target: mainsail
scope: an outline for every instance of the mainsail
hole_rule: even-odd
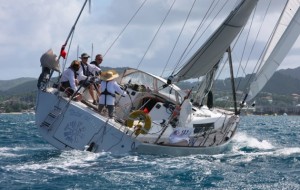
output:
[[[257,95],[262,89],[275,72],[282,62],[298,37],[300,33],[300,10],[299,8],[300,4],[300,0],[291,0],[288,1],[280,18],[277,27],[271,40],[264,56],[262,60],[263,65],[257,73],[253,82],[251,83],[248,95],[246,101],[249,101]]]
[[[198,78],[204,75],[210,71],[219,61],[222,57],[232,42],[236,37],[246,23],[252,11],[256,5],[258,0],[243,0],[231,13],[226,19],[223,23],[201,47],[174,76],[174,82],[190,79],[193,78]]]

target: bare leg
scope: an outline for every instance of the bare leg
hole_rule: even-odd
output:
[[[94,95],[93,87],[94,88],[92,84],[89,86],[89,92],[93,100],[93,104],[97,105],[95,104],[97,103]]]

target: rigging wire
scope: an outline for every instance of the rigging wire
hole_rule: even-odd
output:
[[[266,16],[267,13],[269,9],[270,5],[270,2],[267,8],[262,22],[258,32],[255,39],[255,42],[252,47],[249,55],[247,59],[247,63],[244,68],[241,64],[242,60],[242,58],[240,59],[240,63],[239,68],[242,68],[245,76],[246,74],[245,70],[249,61],[250,57],[253,52],[254,47],[257,40],[258,36],[262,30],[262,24],[264,23]],[[259,61],[263,55],[263,54],[266,50],[267,44],[269,44],[271,37],[269,37],[268,41],[269,42],[265,45],[264,49],[261,54],[259,59],[252,72],[252,74],[253,74],[259,63]],[[254,75],[251,75],[245,84],[246,87],[249,87],[250,82],[251,82]],[[240,32],[240,33],[237,39],[234,44],[233,49],[239,40],[238,40],[243,32]],[[238,86],[237,84],[237,89],[239,88],[242,79],[239,79]],[[229,60],[227,59],[224,64],[222,69],[222,71],[224,67],[226,62]],[[251,23],[251,27],[252,25],[254,14],[253,15]],[[227,106],[229,102],[227,102],[225,106]],[[239,72],[235,73],[238,75]],[[245,43],[245,47],[246,45],[248,43]],[[221,72],[220,72],[218,76],[219,76]],[[247,40],[245,41],[248,41],[248,37]],[[250,26],[250,28],[249,31],[251,28]],[[244,31],[244,28],[243,29]],[[249,36],[249,33],[248,34]]]
[[[177,63],[177,64],[174,68],[174,70],[172,74],[174,74],[175,70],[179,68],[180,67],[182,66],[179,64],[183,64],[183,61],[191,51],[198,42],[200,39],[208,29],[211,25],[215,19],[225,7],[226,2],[224,2],[224,4],[221,9],[220,9],[212,20],[209,24],[205,29],[203,32],[198,38],[195,43],[191,46],[193,40],[195,36],[194,34],[193,38],[192,38],[189,43],[183,52]],[[221,0],[218,0],[218,1],[215,5],[213,9],[215,9],[217,5],[220,1]],[[212,13],[211,11],[210,15]]]
[[[256,35],[255,41],[252,47],[248,57],[246,63],[245,67],[241,66],[242,70],[243,68],[244,75],[246,75],[245,68],[247,68],[248,62],[249,64],[250,57],[253,52],[255,46],[259,35],[261,33],[263,24],[266,18],[267,12],[268,12],[270,7],[271,1],[269,1],[269,3],[264,15],[263,21],[261,23],[258,33]],[[268,44],[267,42],[266,44],[263,51],[262,51],[258,60],[251,74],[253,74],[254,73],[256,68],[259,67],[259,63],[263,55],[263,54],[266,50],[267,46],[269,43],[272,35],[271,35],[268,40]],[[251,81],[254,76],[255,75],[251,75],[247,82],[246,81],[246,86],[250,86],[249,85]],[[240,78],[237,88],[239,88],[240,82],[241,84],[241,80]],[[240,66],[242,61],[241,59]],[[249,30],[250,32],[250,29]]]
[[[178,62],[177,67],[179,64],[179,62],[186,58],[186,57],[204,34],[208,29],[211,25],[214,19],[218,16],[225,6],[225,4],[223,4],[222,8],[219,10],[212,20],[208,25],[203,32],[198,38],[196,41],[191,47],[190,46],[192,42],[196,36],[199,32],[201,26],[203,26],[204,20],[212,14],[213,10],[215,10],[217,5],[220,3],[220,0],[218,0],[218,2],[213,1],[210,5],[210,6],[201,22],[199,24],[191,39],[189,44],[186,48],[182,55],[180,60]],[[201,88],[201,85],[198,84],[197,90],[197,94]],[[188,53],[186,53],[186,52],[189,47],[190,47],[190,50],[189,48]],[[172,74],[173,74],[176,69],[176,66],[175,68]],[[198,78],[198,83],[200,79],[201,78]],[[185,53],[185,57],[183,59],[183,57]]]
[[[190,10],[184,23],[183,28],[184,28],[187,22],[190,17],[192,11],[194,7],[196,0],[194,0],[194,1]],[[185,51],[184,51],[177,63],[175,67],[176,68],[179,63],[179,62],[183,55]],[[175,70],[176,69],[174,69],[171,75],[173,75]],[[188,45],[189,47],[190,42]]]
[[[217,73],[215,78],[217,79],[221,77],[220,76],[224,70],[225,67],[229,60],[229,59],[228,55],[227,58],[223,61],[221,61],[223,62],[219,64],[222,65],[223,65],[221,69],[218,70],[218,75]],[[232,48],[232,53],[234,49],[235,49],[238,42],[241,37],[241,35],[245,29],[245,26],[244,26],[241,31],[238,35],[236,39],[233,43]],[[229,98],[226,102],[224,107],[228,107],[229,103],[230,103]],[[213,87],[215,84],[214,82]],[[225,82],[224,80],[223,82]]]
[[[92,42],[91,47],[91,59],[93,57],[94,47]]]
[[[174,4],[175,4],[176,0],[174,0],[168,11],[159,27],[151,41],[148,47],[139,63],[137,67],[137,69],[139,68],[141,64],[149,50],[151,46],[156,38],[156,37],[158,34],[165,21],[172,9]]]
[[[215,10],[217,5],[220,3],[220,0],[217,0],[219,1],[215,3],[215,1],[211,3],[211,4],[203,19],[199,25],[198,26],[198,27],[190,41],[189,45],[186,48],[185,52],[182,54],[181,58],[182,59],[178,61],[178,66],[179,64],[179,62],[184,60],[191,51],[201,38],[211,25],[214,20],[220,13],[224,8],[225,6],[225,2],[222,7],[217,13],[212,20],[204,30],[202,33],[194,43],[191,47],[190,45],[195,37],[199,32],[201,26],[203,26],[203,24],[204,20],[212,14],[213,10]],[[197,91],[196,94],[200,94],[199,93],[202,88],[200,87],[202,86],[200,83],[200,76],[198,79],[197,86],[199,87],[196,87]],[[214,87],[212,83],[210,88]],[[190,49],[187,51],[188,47]],[[175,69],[176,71],[176,67],[173,72],[174,73]],[[199,97],[195,97],[196,99]],[[203,99],[205,97],[204,95]]]
[[[174,45],[170,54],[164,68],[163,68],[162,72],[160,76],[162,77],[163,74],[166,68],[169,63],[172,56],[176,47],[177,47],[177,42],[178,44],[179,39],[182,34],[185,27],[186,21],[185,22],[184,25],[183,25],[179,34]],[[193,7],[194,5],[196,1],[197,0],[195,0],[193,4]],[[186,20],[189,18],[187,16]]]
[[[222,68],[218,70],[218,74],[216,75],[216,79],[220,78],[221,73],[223,72],[226,65],[227,62],[228,64],[229,59],[228,55],[227,58],[223,61],[222,62],[224,63],[219,64],[224,66],[220,67]],[[244,29],[245,31],[245,26],[244,26],[241,31],[238,35],[236,39],[233,43],[232,48],[232,52],[234,52],[234,48],[235,50],[237,44],[238,44],[240,37],[241,39],[241,34],[242,36]],[[228,99],[225,104],[225,108],[226,107],[229,105],[230,101]]]
[[[271,1],[270,0],[268,6],[264,15],[263,21],[261,23],[258,33],[257,32],[256,37],[254,43],[252,47],[249,55],[247,59],[246,64],[244,68],[242,66],[243,71],[244,69],[244,74],[246,75],[245,71],[245,67],[246,69],[249,62],[251,54],[252,54],[256,43],[259,35],[262,30],[262,28],[264,21],[265,21],[268,10],[269,10]],[[250,29],[251,29],[250,27],[249,31],[250,33]],[[242,61],[241,59],[240,64]]]
[[[199,31],[201,26],[203,26],[204,21],[205,21],[209,14],[210,13],[213,11],[210,11],[212,7],[212,6],[216,0],[214,0],[211,4],[207,11],[206,12],[203,18],[199,24],[197,29],[192,38],[192,41],[196,35]],[[177,44],[182,33],[185,25],[184,24],[179,35],[178,36],[176,41],[171,52],[166,64],[161,74],[162,77],[163,75],[164,71],[165,73],[166,68],[169,63],[170,59],[172,56],[174,51],[177,46]]]
[[[217,5],[220,3],[220,0],[217,0],[219,1],[215,3],[215,0],[211,3],[211,4],[206,13],[204,17],[200,23],[199,23],[198,27],[190,41],[191,43],[194,40],[195,36],[199,33],[200,27],[204,25],[204,21],[212,14],[213,10],[215,10]],[[187,56],[194,47],[198,42],[204,34],[208,29],[209,27],[212,23],[214,19],[212,19],[212,20],[204,30],[198,38],[190,48],[182,60],[186,59]],[[196,94],[195,98],[197,101],[200,91],[201,89],[202,91],[202,86],[201,82],[205,82],[203,81],[201,81],[201,77],[199,77],[198,80],[198,82],[196,82]],[[214,18],[216,18],[219,13],[220,13],[222,9],[220,10],[219,10],[217,14],[216,14]],[[213,85],[212,83],[211,87],[211,89]],[[176,69],[175,67],[174,71]],[[205,80],[204,77],[203,80]],[[205,97],[204,95],[203,99]],[[222,7],[224,7],[223,5]]]
[[[201,35],[202,36],[199,36],[197,40],[194,44],[190,49],[188,53],[187,53],[184,58],[185,60],[187,56],[194,47],[198,42],[200,39],[208,29],[211,25],[213,21],[218,16],[222,10],[223,9],[219,10],[217,14],[216,14],[212,20],[205,29]],[[218,1],[215,5],[213,9],[212,7],[212,10],[209,15],[209,16],[211,15],[213,10],[216,9],[217,4],[221,3],[220,2],[220,0],[218,0]],[[221,71],[224,69],[225,63],[226,61],[227,63],[228,59],[224,61],[224,65],[223,65],[222,69],[218,70]],[[218,76],[215,78],[219,78],[221,73],[220,71],[219,74],[215,75]],[[241,31],[237,38],[237,40],[240,36],[242,32]],[[236,42],[235,42],[234,46],[233,44],[232,50],[234,49]],[[224,8],[225,6],[225,2],[222,7]],[[220,59],[220,60],[221,61],[223,58]],[[244,26],[243,29],[241,30],[244,30]],[[237,0],[236,3],[238,2]]]
[[[147,0],[144,0],[143,2],[137,10],[133,15],[128,22],[124,27],[116,38],[106,51],[103,55],[103,57],[107,54],[115,43],[123,33],[131,22],[135,17],[142,7],[143,7]]]
[[[266,55],[269,44],[270,46],[271,40],[274,36],[277,29],[276,29],[280,23],[280,21],[282,17],[282,16],[284,13],[284,11],[282,11],[280,16],[276,23],[270,36],[267,43],[266,43],[264,51],[263,50],[264,54],[260,57],[264,56]],[[258,70],[260,70],[263,65],[264,64],[262,64],[264,60],[261,59],[263,58],[260,58],[260,64],[253,69],[253,73],[254,71],[258,72]],[[290,1],[286,1],[284,8],[285,7],[286,7],[289,2]]]
[[[242,66],[242,61],[245,55],[246,47],[248,43],[251,29],[253,24],[255,13],[257,11],[257,7],[255,7],[255,10],[253,15],[252,13],[252,18],[250,24],[249,31],[248,29],[246,40],[242,51],[242,55],[239,62],[240,63],[236,73],[236,75],[237,77],[240,70],[241,69],[243,69],[244,73],[245,74],[246,74],[244,70]],[[253,46],[252,45],[252,49],[250,52],[251,55],[251,51],[253,50]],[[247,66],[247,62],[246,61],[246,65],[245,67]],[[261,25],[260,28],[261,30]],[[249,61],[249,56],[248,59]]]
[[[70,52],[70,50],[73,39],[75,31],[75,29],[74,29],[70,38],[71,39],[69,44],[67,52]],[[62,71],[66,70],[65,69],[66,64],[68,59],[68,53],[65,60],[64,58]]]
[[[271,40],[274,35],[276,31],[276,27],[280,24],[280,17],[277,21],[277,22],[269,38],[267,43],[266,44],[264,48],[263,55],[262,53],[260,57],[259,61],[260,60],[259,64],[257,63],[252,72],[252,73],[256,72],[256,74],[261,67],[262,67],[264,59],[263,61],[262,58],[267,52],[266,53],[269,44],[271,43]],[[287,1],[286,4],[288,3]],[[281,15],[283,14],[282,12]]]
[[[62,52],[63,52],[65,48],[68,43],[68,42],[71,37],[73,38],[74,33],[75,29],[76,26],[83,11],[88,1],[89,0],[85,0],[85,1],[75,21],[75,22],[72,27],[66,39],[64,44],[62,45],[61,50],[59,56],[57,60],[59,61],[62,56]],[[57,79],[56,84],[60,82],[59,81],[61,77],[62,73],[60,73],[58,78]],[[53,73],[53,71],[51,71],[50,75],[50,79]],[[65,62],[63,67],[65,67],[66,61]],[[69,47],[70,49],[71,44],[70,42]]]
[[[196,31],[191,39],[191,41],[194,40],[195,37],[198,32],[199,32],[200,28],[203,24],[204,19],[206,19],[206,17],[208,17],[212,14],[213,10],[215,10],[217,5],[220,3],[220,0],[218,0],[218,2],[214,4],[214,2],[216,1],[214,0],[210,6],[204,18],[201,22],[198,27]],[[201,38],[211,25],[214,20],[221,11],[222,9],[214,16],[214,17],[208,25],[201,34],[198,38],[190,48],[182,60],[186,59],[187,56],[195,46]],[[214,5],[213,9],[212,7],[213,3]],[[223,5],[222,7],[224,7]]]

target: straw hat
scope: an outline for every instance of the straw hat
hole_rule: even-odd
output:
[[[107,70],[109,71],[102,72],[100,78],[101,80],[106,81],[110,81],[115,79],[119,77],[119,74],[114,70]]]

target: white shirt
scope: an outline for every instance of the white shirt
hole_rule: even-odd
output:
[[[119,93],[121,95],[126,95],[126,92],[122,90],[116,81],[112,80],[113,81],[101,81],[101,93],[105,91],[105,88],[107,88],[107,91],[113,94],[115,94],[115,92]],[[105,104],[105,97],[106,99],[106,105],[115,105],[115,97],[111,96],[112,95],[107,95],[101,94],[99,98],[99,104]]]
[[[70,85],[70,87],[75,91],[73,92],[77,91],[77,87],[75,81],[75,77],[74,73],[75,74],[73,70],[70,68],[68,68],[64,71],[63,71],[60,81],[61,82],[65,82],[69,81]]]
[[[84,66],[85,71],[87,70],[93,74],[95,75],[96,72],[100,72],[101,70],[100,68],[95,65],[87,63],[87,64],[82,63],[79,70],[77,71],[78,77],[77,77],[79,81],[85,80],[88,77],[84,75],[82,65]]]

